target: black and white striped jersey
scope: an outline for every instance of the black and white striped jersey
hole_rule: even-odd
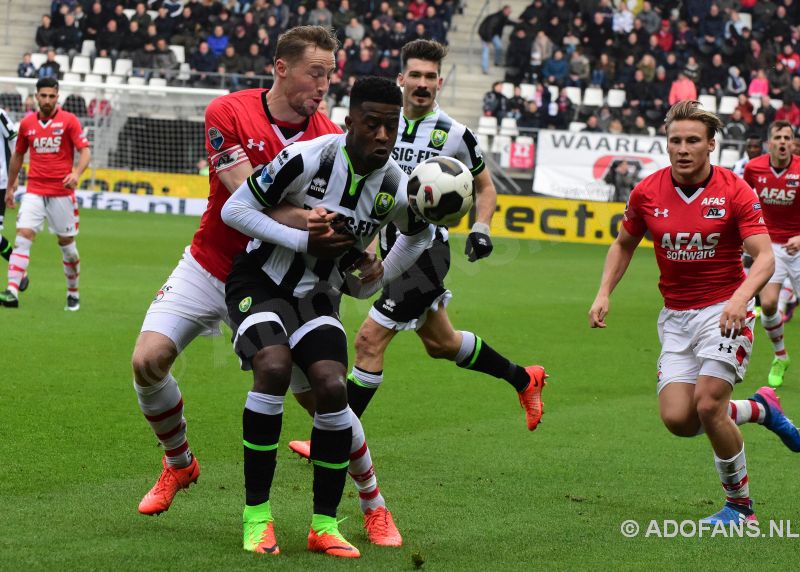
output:
[[[409,207],[406,191],[407,176],[392,158],[381,168],[363,176],[355,174],[345,146],[346,134],[323,136],[307,142],[298,142],[281,151],[272,162],[250,177],[246,184],[261,206],[269,208],[284,202],[308,209],[319,207],[342,215],[346,230],[356,238],[355,250],[362,253],[373,240],[383,226],[393,222],[403,234],[413,235],[427,229],[428,223],[416,217]],[[274,282],[297,297],[303,297],[320,281],[325,281],[338,288],[343,282],[343,271],[353,262],[352,256],[344,255],[335,260],[324,260],[277,245],[254,239],[247,245],[248,256],[256,257],[266,275]]]
[[[0,189],[6,189],[8,184],[8,169],[13,148],[12,141],[17,137],[17,132],[15,124],[5,110],[0,107]]]
[[[432,157],[441,156],[456,158],[467,166],[475,177],[484,170],[485,166],[480,147],[474,134],[463,124],[454,120],[437,105],[430,113],[418,119],[414,120],[401,116],[397,137],[392,156],[406,173],[410,174],[417,165]],[[390,225],[381,232],[381,249],[384,254],[389,251],[397,236]],[[447,228],[441,227],[436,231],[443,239],[447,238]]]

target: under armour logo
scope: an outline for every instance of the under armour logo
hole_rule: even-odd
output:
[[[767,177],[765,176],[759,176],[758,178],[758,182],[761,183],[766,183],[767,181]]]
[[[669,217],[668,216],[668,209],[664,209],[663,212],[661,209],[658,208],[654,209],[654,214],[653,216],[657,218],[657,217],[662,216],[665,218]]]
[[[251,149],[257,146],[259,151],[263,151],[265,143],[263,140],[262,140],[257,143],[253,140],[255,139],[250,138],[249,140],[248,138],[248,146],[247,144],[248,149]]]
[[[728,344],[726,348],[724,344],[725,343],[720,343],[719,346],[718,351],[722,352],[722,351],[726,350],[728,354],[732,353],[732,345]]]

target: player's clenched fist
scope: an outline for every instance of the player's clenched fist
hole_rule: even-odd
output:
[[[593,328],[606,328],[605,318],[608,313],[609,307],[609,300],[607,296],[600,296],[598,295],[591,307],[589,313],[589,325]]]

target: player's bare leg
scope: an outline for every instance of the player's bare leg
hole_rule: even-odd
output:
[[[520,403],[525,411],[528,429],[532,431],[536,429],[543,415],[543,403],[540,399],[546,376],[544,368],[536,365],[525,367],[515,364],[497,352],[476,334],[466,331],[456,331],[451,324],[444,305],[440,305],[436,310],[428,310],[425,322],[417,331],[429,355],[436,359],[446,359],[454,362],[460,367],[484,373],[506,381],[517,391]]]
[[[750,498],[743,441],[740,431],[730,416],[729,407],[732,388],[727,381],[709,376],[699,376],[696,386],[688,383],[670,383],[659,393],[659,406],[662,419],[666,427],[676,436],[691,437],[703,432],[707,434],[715,455],[715,464],[726,494],[726,503],[722,510],[708,518],[711,522],[749,520],[755,519]]]
[[[784,337],[784,324],[783,317],[778,310],[778,306],[781,288],[781,283],[768,283],[762,290],[760,294],[762,309],[761,322],[773,345],[774,357],[768,377],[769,386],[776,387],[782,385],[785,372],[790,364],[790,360],[785,348]]]
[[[149,515],[158,514],[168,509],[178,491],[197,481],[200,471],[198,462],[191,453],[186,436],[186,423],[183,413],[183,399],[175,379],[169,372],[179,353],[173,341],[164,334],[147,331],[140,334],[133,353],[132,364],[134,375],[134,387],[137,393],[139,406],[165,452],[163,460],[163,470],[157,482],[141,501],[138,511]]]
[[[15,308],[19,306],[19,293],[29,265],[31,247],[36,235],[34,229],[21,228],[17,230],[14,248],[9,258],[8,275],[8,283],[7,288],[4,292],[0,293],[0,305],[6,307]]]
[[[80,260],[74,236],[58,236],[58,243],[62,253],[62,262],[67,285],[67,292],[65,310],[70,311],[77,311],[80,307],[79,286],[80,264]]]
[[[354,366],[348,376],[348,399],[351,408],[360,418],[383,380],[384,355],[389,345],[396,335],[398,331],[384,327],[368,316],[362,324],[356,336],[355,344],[356,356]]]

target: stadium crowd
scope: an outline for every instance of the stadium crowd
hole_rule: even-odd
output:
[[[587,123],[584,130],[616,133],[647,134],[649,127],[660,128],[667,109],[676,102],[704,95],[738,97],[736,108],[725,116],[725,139],[743,141],[752,133],[765,140],[767,127],[774,119],[787,119],[796,129],[800,123],[800,0],[667,0],[663,1],[559,0],[534,0],[514,19],[508,6],[484,18],[478,30],[484,49],[483,68],[487,71],[489,50],[493,48],[495,65],[505,65],[505,80],[516,85],[513,97],[504,96],[502,83],[496,82],[484,98],[483,113],[487,116],[515,118],[520,128],[535,129],[547,127],[566,129],[574,119]],[[568,95],[568,86],[584,91],[589,87],[624,90],[626,103],[618,108],[576,106]],[[523,97],[519,84],[535,85],[535,96]],[[513,27],[508,43],[502,40],[504,27]],[[753,108],[754,97],[762,104]]]
[[[47,61],[37,68],[26,53],[18,68],[19,77],[43,77],[64,75],[56,59],[57,54],[75,55],[81,53],[84,40],[94,40],[94,56],[132,59],[134,75],[157,75],[171,81],[178,76],[179,63],[170,45],[183,47],[191,72],[189,83],[196,86],[224,87],[233,90],[259,85],[253,78],[272,75],[274,49],[279,33],[299,25],[312,24],[334,27],[341,45],[336,54],[337,69],[329,91],[337,104],[347,94],[356,77],[374,75],[395,78],[399,70],[400,48],[409,41],[419,38],[435,39],[445,44],[457,0],[254,0],[163,0],[133,1],[53,0],[50,14],[44,15],[35,35],[36,48],[47,55]]]

